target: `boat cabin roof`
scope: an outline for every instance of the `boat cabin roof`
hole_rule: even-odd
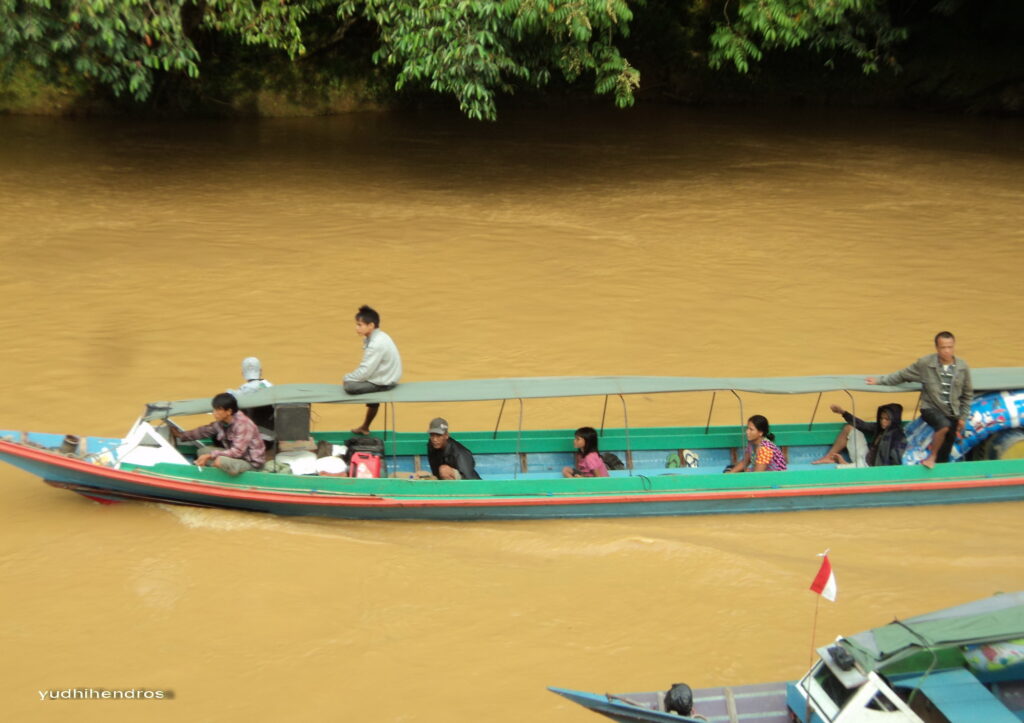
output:
[[[1024,591],[1000,594],[984,599],[903,620],[895,620],[887,625],[841,639],[838,643],[849,651],[865,671],[877,670],[924,649],[934,650],[972,644],[991,643],[1024,638]]]
[[[291,403],[393,403],[454,402],[586,396],[603,396],[683,392],[726,391],[771,394],[798,394],[846,391],[886,393],[918,391],[920,384],[904,384],[896,386],[866,385],[863,375],[826,375],[820,376],[745,378],[625,376],[543,377],[482,379],[401,383],[389,391],[351,396],[338,384],[283,384],[239,395],[238,401],[240,409]],[[1024,367],[1000,367],[971,370],[975,392],[1024,389]],[[181,415],[202,414],[210,411],[211,396],[177,401],[148,402],[143,418],[149,420]]]

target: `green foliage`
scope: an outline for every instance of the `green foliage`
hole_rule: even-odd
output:
[[[725,2],[721,9],[722,21],[716,21],[710,40],[709,62],[714,69],[730,63],[739,71],[745,73],[763,57],[763,49],[791,49],[801,46],[807,46],[819,52],[841,51],[859,59],[864,73],[875,73],[882,62],[898,70],[895,59],[891,54],[891,48],[908,37],[905,29],[891,27],[884,0],[740,0],[735,20],[729,17],[730,2]]]
[[[191,36],[201,29],[237,35],[244,43],[265,45],[284,50],[293,58],[304,51],[298,24],[312,11],[324,6],[324,0],[305,0],[290,4],[282,0],[211,0],[207,2],[187,0],[0,0],[0,59],[20,55],[41,68],[68,69],[109,88],[117,95],[128,94],[141,101],[152,93],[154,74],[158,72],[179,72],[195,79],[200,73],[200,57]]]
[[[355,18],[376,25],[378,45],[374,61],[397,69],[396,88],[422,83],[436,92],[453,95],[468,117],[491,120],[496,116],[495,95],[512,92],[517,82],[538,87],[547,83],[554,68],[572,81],[585,72],[595,74],[595,93],[612,93],[618,106],[630,106],[640,76],[613,44],[617,35],[625,35],[633,13],[622,0],[0,0],[0,62],[19,56],[41,68],[78,74],[118,94],[144,100],[152,93],[157,73],[178,73],[196,79],[202,62],[195,38],[203,32],[237,37],[242,43],[283,51],[292,59],[305,55],[304,25],[311,16],[333,16],[340,27],[339,38]]]
[[[319,80],[353,27],[358,39],[351,45],[393,74],[395,89],[423,88],[454,97],[467,117],[494,120],[498,95],[512,93],[518,87],[545,87],[556,73],[570,83],[592,76],[594,93],[611,95],[618,107],[631,106],[641,76],[620,51],[634,16],[627,0],[0,0],[0,68],[24,61],[63,77],[73,75],[138,101],[151,97],[158,79],[174,78],[178,85],[194,82],[202,70],[251,61],[257,55],[233,53],[242,46],[293,64],[296,73]],[[707,56],[713,68],[729,64],[746,73],[769,50],[802,47],[853,54],[869,73],[884,63],[895,64],[887,50],[907,34],[891,26],[882,0],[691,0],[677,12],[689,29],[663,32],[673,38],[709,37]],[[255,67],[235,70],[252,78],[264,68],[258,60]]]
[[[640,77],[612,43],[616,35],[626,35],[632,15],[626,2],[617,0],[342,0],[338,10],[341,17],[363,16],[378,25],[380,45],[373,60],[399,69],[395,87],[400,89],[411,83],[427,83],[432,90],[456,96],[462,111],[471,118],[492,119],[496,116],[495,98],[498,92],[512,93],[517,82],[539,88],[549,82],[551,69],[557,69],[571,82],[587,71],[595,74],[595,93],[611,93],[620,107],[630,106]]]

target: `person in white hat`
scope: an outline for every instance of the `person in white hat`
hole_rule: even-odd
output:
[[[236,390],[228,390],[228,392],[236,396],[261,389],[271,387],[271,383],[262,377],[261,361],[256,357],[248,357],[243,360],[241,365],[243,377],[246,381]]]

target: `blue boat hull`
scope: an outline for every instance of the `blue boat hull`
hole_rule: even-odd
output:
[[[786,683],[771,683],[752,685],[699,689],[694,691],[694,712],[711,721],[736,721],[740,723],[791,723],[786,703]],[[657,710],[661,694],[656,692],[613,695],[604,695],[553,687],[548,687],[551,691],[595,712],[621,723],[677,723],[690,721],[701,723],[701,719],[682,716]]]

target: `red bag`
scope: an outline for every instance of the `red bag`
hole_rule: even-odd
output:
[[[352,478],[379,478],[381,470],[381,457],[365,452],[354,452],[351,456],[351,460],[349,466],[349,476]]]

